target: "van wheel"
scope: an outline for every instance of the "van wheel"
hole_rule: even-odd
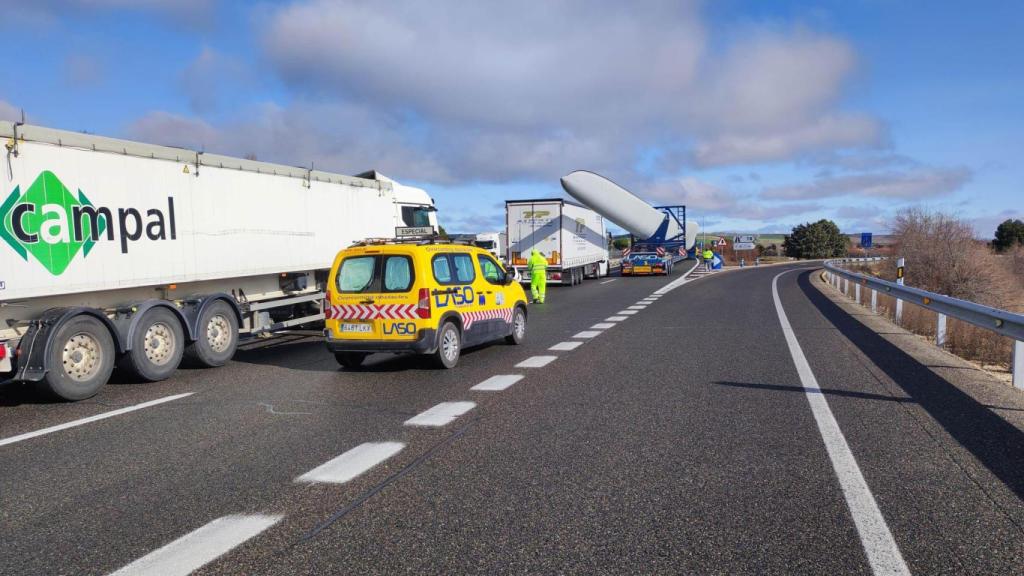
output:
[[[352,370],[359,368],[363,363],[368,354],[367,353],[353,352],[340,352],[335,354],[335,359],[344,368]]]
[[[100,320],[88,315],[79,315],[66,322],[52,337],[46,376],[37,384],[46,392],[61,399],[74,401],[93,397],[109,379],[114,367],[116,350],[113,339],[108,329]]]
[[[459,330],[455,324],[449,321],[442,326],[438,336],[438,348],[434,355],[434,360],[438,367],[449,369],[455,367],[458,362],[461,352],[461,335]]]
[[[132,348],[120,358],[117,364],[119,369],[134,378],[154,382],[166,379],[177,369],[183,355],[185,339],[183,329],[177,316],[167,308],[155,307],[145,312],[139,321],[132,337]]]
[[[525,338],[526,328],[526,314],[521,306],[516,306],[512,319],[512,330],[510,335],[506,336],[506,340],[509,344],[518,345],[522,343]]]
[[[185,353],[186,357],[194,363],[204,367],[218,367],[227,363],[233,356],[238,344],[238,321],[234,311],[228,303],[222,300],[218,300],[207,307],[201,315],[197,324],[197,339],[186,348]]]

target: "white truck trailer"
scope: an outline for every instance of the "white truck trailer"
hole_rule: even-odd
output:
[[[232,358],[240,337],[261,335],[322,320],[321,305],[327,273],[337,252],[358,239],[394,236],[396,227],[437,228],[435,208],[426,191],[405,186],[373,172],[356,177],[0,121],[0,137],[6,143],[0,187],[0,381],[32,382],[60,399],[75,400],[92,396],[106,383],[115,366],[141,381],[167,379],[185,355],[200,366],[220,366]]]
[[[584,278],[599,278],[607,275],[609,257],[608,242],[604,217],[584,206],[560,198],[550,199],[522,200],[506,201],[507,253],[511,264],[520,274],[523,282],[529,282],[530,278],[526,264],[533,250],[539,250],[548,260],[548,280],[571,286],[581,283]]]

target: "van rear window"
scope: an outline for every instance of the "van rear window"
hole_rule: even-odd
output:
[[[410,258],[403,256],[389,256],[385,258],[384,271],[384,292],[403,292],[407,291],[411,288],[413,281],[413,277],[412,264]]]
[[[337,289],[343,293],[357,293],[367,291],[373,283],[376,265],[378,258],[374,256],[348,257],[342,263],[337,278]]]

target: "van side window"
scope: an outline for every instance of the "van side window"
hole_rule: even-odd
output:
[[[411,288],[413,281],[413,275],[411,259],[406,256],[389,256],[384,259],[383,275],[384,292],[403,292],[407,291]]]
[[[457,282],[467,284],[473,282],[475,278],[475,272],[472,259],[469,254],[459,253],[461,254],[453,254],[452,257],[455,269],[455,274]]]
[[[504,272],[498,264],[491,258],[481,254],[478,258],[482,275],[489,282],[493,284],[503,284],[504,276]]]
[[[453,280],[450,263],[447,255],[441,254],[433,257],[432,262],[432,268],[434,277],[437,282],[441,284],[451,284]]]

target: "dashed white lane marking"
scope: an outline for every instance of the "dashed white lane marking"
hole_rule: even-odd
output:
[[[613,282],[617,280],[618,279],[613,278],[602,282],[599,284],[605,284]]]
[[[90,423],[172,401],[190,396],[194,393],[183,393],[154,400],[135,405],[122,408],[39,430],[10,437],[4,439],[0,439],[0,446],[4,446],[37,437]]]
[[[625,320],[629,317],[627,316],[611,316],[604,321],[609,322],[620,322]]]
[[[601,331],[595,330],[589,330],[585,331],[582,331],[573,336],[573,338],[578,339],[586,339],[593,338],[601,334]]]
[[[615,322],[601,322],[603,323],[598,323],[590,327],[593,330],[603,330],[611,328],[615,326]]]
[[[502,391],[508,388],[523,378],[523,375],[495,375],[471,388],[470,390],[479,391]]]
[[[518,368],[540,368],[545,366],[557,359],[557,356],[534,356],[526,359],[515,366]]]
[[[321,483],[333,483],[338,484],[350,481],[401,451],[406,445],[399,442],[378,442],[362,444],[340,455],[318,467],[296,478],[296,482]]]
[[[638,311],[636,310],[622,310],[618,312],[615,314],[622,315],[634,315],[638,313]]]
[[[778,278],[792,270],[775,275],[772,282],[772,292],[775,308],[790,352],[825,446],[874,574],[899,575],[910,575],[909,570],[836,420],[825,398],[798,342],[783,308],[778,290]]]
[[[556,344],[550,347],[549,350],[556,351],[571,351],[577,348],[583,344],[583,342],[575,341],[565,341]]]
[[[440,427],[445,426],[476,407],[476,403],[469,401],[457,401],[453,402],[444,402],[437,405],[404,422],[404,425],[410,426],[433,427]]]
[[[644,305],[635,305],[627,307],[628,310],[642,310],[646,308],[648,306]]]
[[[667,284],[653,293],[653,295],[661,296],[682,285],[689,281],[688,277],[696,270],[697,266],[695,266],[687,271],[680,277]]]
[[[189,574],[271,527],[281,520],[284,516],[255,514],[256,515],[232,515],[217,519],[114,572],[109,576],[185,576]]]

